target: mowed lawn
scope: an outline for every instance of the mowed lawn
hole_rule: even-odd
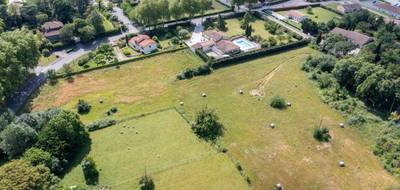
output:
[[[341,18],[341,16],[340,15],[336,13],[320,7],[316,7],[312,8],[312,14],[308,14],[306,8],[300,9],[295,9],[301,12],[310,19],[318,23],[326,23],[331,20],[337,20]],[[286,17],[287,17],[289,11],[279,11],[278,13]],[[292,21],[296,26],[301,27],[301,24],[296,22]]]
[[[127,121],[112,127],[90,133],[92,141],[91,150],[89,154],[95,161],[100,172],[99,183],[100,186],[106,186],[116,190],[122,190],[137,189],[139,178],[144,175],[145,171],[154,179],[156,189],[180,189],[184,190],[191,189],[249,189],[248,185],[236,169],[234,164],[227,156],[222,153],[218,153],[203,141],[200,141],[191,131],[190,127],[182,117],[173,109],[143,117]],[[62,184],[66,187],[74,185],[85,186],[82,170],[79,164],[62,180]]]
[[[239,19],[237,18],[233,18],[231,19],[227,19],[225,20],[227,29],[224,33],[228,36],[230,37],[235,36],[244,35],[245,31],[245,30],[240,27],[241,23]],[[265,21],[257,19],[256,20],[250,23],[253,29],[252,36],[257,35],[261,36],[264,40],[266,40],[271,37],[276,37],[279,35],[275,35],[270,33],[266,30],[264,25]],[[285,43],[290,38],[294,41],[297,39],[291,38],[293,37],[289,34],[287,33],[282,35],[286,36],[285,37]]]
[[[216,70],[210,75],[182,81],[176,81],[175,75],[184,68],[197,66],[201,62],[185,51],[162,55],[123,66],[119,69],[114,68],[88,73],[76,77],[73,83],[62,81],[54,87],[44,86],[38,97],[34,99],[31,106],[36,110],[52,106],[60,106],[72,110],[80,98],[87,100],[93,105],[92,112],[81,117],[87,123],[102,118],[108,109],[115,105],[120,111],[113,117],[121,118],[153,111],[176,105],[189,118],[193,120],[196,112],[205,106],[215,109],[226,129],[222,142],[228,150],[229,155],[239,161],[251,178],[255,189],[270,189],[277,183],[282,183],[285,189],[384,189],[397,184],[396,179],[385,171],[371,151],[371,144],[366,140],[362,139],[357,130],[350,127],[339,128],[338,124],[345,121],[339,114],[321,101],[316,87],[299,68],[307,57],[318,52],[309,48],[301,48]],[[313,130],[322,120],[324,126],[328,127],[333,138],[330,143],[320,143],[312,138]],[[275,110],[268,105],[270,98],[278,94],[293,104],[287,110]],[[346,167],[342,168],[337,165],[340,160],[345,161]],[[257,90],[263,96],[254,96],[249,93]],[[267,127],[272,122],[278,126],[274,129]],[[246,92],[242,96],[238,93],[241,88]],[[105,99],[103,104],[97,103],[100,98]],[[207,98],[200,97],[203,92],[207,93]],[[180,101],[184,101],[184,106],[179,106]]]

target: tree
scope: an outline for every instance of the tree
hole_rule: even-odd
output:
[[[331,137],[329,133],[329,129],[325,127],[316,127],[318,128],[314,128],[313,137],[317,140],[321,142],[330,142],[328,141],[332,138]]]
[[[1,140],[0,145],[0,149],[2,149],[9,157],[10,158],[14,158],[20,155],[28,148],[32,146],[35,142],[37,138],[37,134],[35,130],[30,127],[26,125],[20,124],[9,124],[0,134],[0,138]]]
[[[38,13],[35,17],[36,20],[39,25],[40,23],[40,25],[48,21],[49,19],[48,15],[44,13]]]
[[[158,14],[160,14],[160,19],[161,19],[163,23],[167,21],[171,18],[171,14],[169,10],[169,1],[167,0],[159,0],[157,8],[158,10]]]
[[[226,29],[226,23],[220,14],[219,16],[218,14],[217,27],[218,29],[222,31],[225,31]]]
[[[13,31],[0,34],[0,47],[1,51],[0,58],[0,104],[4,101],[5,97],[7,97],[13,94],[27,78],[29,75],[30,70],[34,68],[38,63],[40,55],[40,42],[37,36],[33,34],[26,29],[19,30],[18,29]]]
[[[52,6],[53,4],[53,10],[52,15],[59,20],[65,23],[71,21],[74,14],[74,10],[75,10],[73,6],[72,1],[68,0],[53,0]]]
[[[272,97],[270,102],[270,106],[274,108],[281,109],[287,108],[286,107],[286,103],[285,99],[277,95],[273,97]]]
[[[59,179],[50,172],[49,169],[44,166],[32,166],[29,162],[22,160],[14,160],[0,167],[0,187],[7,189],[22,189],[27,190],[50,189],[56,189],[58,186]]]
[[[78,102],[77,107],[76,105],[78,113],[81,114],[85,114],[89,113],[91,109],[91,105],[87,102],[83,100],[80,99]]]
[[[312,35],[316,35],[318,32],[318,24],[312,20],[308,18],[304,19],[301,23],[301,27],[302,29],[305,33],[308,33]]]
[[[87,42],[91,41],[95,38],[96,32],[95,28],[93,26],[89,25],[87,26],[86,26],[82,28],[78,29],[78,32],[80,37],[82,41],[83,42]]]
[[[57,173],[61,171],[59,160],[51,155],[50,153],[40,149],[36,148],[30,148],[24,153],[22,158],[27,161],[31,163],[31,165],[36,166],[43,165],[49,168],[52,172]]]
[[[73,23],[71,23],[64,25],[64,26],[60,31],[60,37],[63,41],[68,42],[72,41],[74,36],[75,26]]]
[[[172,4],[170,8],[170,11],[171,17],[175,19],[176,20],[177,20],[183,17],[184,13],[184,11],[181,6],[181,1],[179,0],[175,0]]]
[[[89,24],[91,24],[94,28],[97,34],[104,32],[105,30],[103,23],[103,19],[102,17],[97,10],[92,10],[90,14],[87,19]]]
[[[251,25],[250,24],[246,26],[245,30],[245,34],[247,37],[251,37],[252,33],[253,30]]]
[[[36,17],[33,15],[37,15],[38,11],[38,7],[33,3],[28,3],[30,2],[26,3],[22,6],[20,12],[21,10],[21,15],[22,19],[28,23],[28,24],[32,25],[36,25]]]
[[[153,180],[152,177],[148,176],[146,172],[145,175],[140,178],[139,182],[140,190],[153,190],[155,189],[155,185]]]
[[[206,107],[201,110],[201,111],[197,113],[194,125],[192,127],[196,135],[205,140],[210,141],[208,140],[213,141],[217,139],[219,137],[223,135],[223,128],[222,124],[218,121],[219,119],[217,115],[215,114],[214,110],[211,110]]]
[[[199,1],[197,0],[182,0],[182,7],[186,14],[190,16],[189,17],[191,20],[196,14],[200,13],[201,10]]]
[[[90,0],[74,0],[74,3],[77,8],[78,12],[82,17],[86,11],[88,6],[89,6],[90,2]]]
[[[202,17],[201,19],[203,19],[203,17],[207,10],[210,10],[212,7],[212,1],[210,0],[199,0],[199,9],[200,9],[199,11]]]
[[[51,119],[39,133],[38,138],[37,147],[50,153],[61,160],[68,160],[78,152],[83,145],[87,143],[89,139],[87,131],[85,131],[84,126],[80,120],[79,121],[79,116],[71,112],[65,111],[61,111],[60,113]]]
[[[94,161],[91,157],[87,157],[89,158],[85,158],[81,166],[82,168],[83,173],[85,178],[86,184],[91,185],[95,185],[98,183],[99,173],[97,169],[96,165]]]

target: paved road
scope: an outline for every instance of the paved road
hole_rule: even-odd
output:
[[[11,97],[6,100],[6,104],[12,111],[17,112],[21,109],[30,97],[46,80],[46,74],[48,70],[59,70],[65,65],[70,63],[81,56],[86,54],[96,49],[100,44],[113,42],[124,36],[127,33],[138,33],[140,29],[134,26],[124,14],[120,8],[114,8],[113,14],[117,16],[120,21],[128,26],[128,30],[124,33],[112,36],[100,38],[92,42],[87,44],[83,44],[79,43],[73,47],[74,51],[67,53],[64,51],[56,52],[54,53],[59,54],[62,56],[54,62],[47,66],[38,66],[34,69],[35,75],[28,79],[26,83]]]

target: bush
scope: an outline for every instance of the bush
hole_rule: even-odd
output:
[[[178,35],[182,38],[184,39],[188,39],[190,36],[190,32],[189,31],[185,29],[182,29],[178,31]]]
[[[274,108],[281,109],[287,108],[286,107],[286,103],[284,99],[284,98],[281,97],[277,95],[273,97],[272,97],[270,102],[270,106]]]
[[[49,169],[42,165],[36,166],[32,166],[29,162],[22,160],[15,160],[5,164],[0,167],[0,185],[1,189],[14,190],[14,189],[23,190],[42,190],[59,189],[58,186],[59,179],[50,172]]]
[[[123,48],[122,51],[125,56],[131,56],[132,54],[130,53],[132,52],[128,50],[130,49]]]
[[[84,100],[81,100],[81,98],[78,102],[77,106],[76,107],[79,114],[85,114],[89,113],[91,109],[91,105],[89,103]]]
[[[317,140],[321,142],[330,142],[328,141],[332,138],[331,137],[329,133],[329,129],[325,127],[318,127],[314,129],[313,137]]]
[[[82,169],[86,183],[86,184],[91,185],[96,185],[98,182],[99,173],[96,167],[96,165],[93,159],[89,157],[85,159],[84,160],[81,166],[82,168]]]
[[[23,159],[30,162],[33,166],[43,165],[49,168],[53,173],[57,173],[61,171],[60,162],[57,158],[53,157],[50,153],[38,148],[29,148],[23,155]]]
[[[2,132],[1,130],[0,137],[1,141],[0,144],[0,148],[3,152],[7,154],[9,158],[15,158],[23,153],[26,149],[30,147],[35,143],[37,138],[37,134],[35,130],[29,126],[23,123],[17,124],[11,123],[13,124],[8,125]]]
[[[78,65],[80,66],[83,66],[87,64],[88,63],[90,59],[89,56],[85,56],[81,57],[78,61]]]
[[[106,118],[106,119],[99,120],[92,123],[86,126],[89,132],[101,129],[108,127],[109,127],[116,124],[117,123],[116,120],[110,118]]]
[[[50,56],[50,52],[49,49],[46,48],[42,50],[42,54],[46,57]]]
[[[223,135],[223,128],[222,124],[218,121],[219,119],[217,115],[215,114],[214,110],[211,110],[206,107],[201,110],[201,111],[197,113],[195,122],[192,128],[196,135],[201,138],[205,140],[209,140],[213,141],[217,139],[219,137]]]
[[[146,174],[143,176],[142,176],[139,182],[139,185],[141,190],[153,190],[155,189],[155,185],[152,178]]]

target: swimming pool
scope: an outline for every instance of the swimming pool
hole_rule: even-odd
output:
[[[238,38],[240,39],[233,40],[233,43],[238,46],[240,47],[241,51],[247,51],[253,49],[257,47],[254,43],[250,41],[245,38]]]

